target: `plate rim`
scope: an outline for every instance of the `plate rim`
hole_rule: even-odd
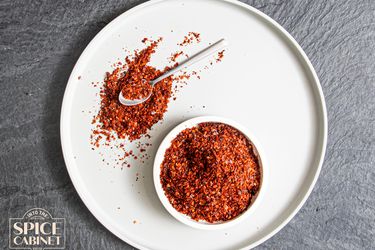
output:
[[[69,78],[64,92],[60,116],[60,137],[63,156],[68,173],[74,187],[80,198],[93,216],[109,231],[123,241],[139,249],[149,249],[149,248],[131,239],[117,230],[110,222],[107,215],[99,212],[91,201],[91,194],[85,190],[86,188],[82,185],[78,184],[78,180],[73,157],[69,151],[69,143],[70,139],[66,135],[66,130],[65,125],[69,119],[69,115],[66,110],[69,101],[72,97],[73,85],[75,81],[74,77],[76,76],[77,67],[83,60],[97,41],[111,28],[122,20],[143,9],[162,2],[171,1],[180,1],[178,0],[151,0],[135,6],[119,15],[110,22],[101,30],[96,34],[83,51],[75,64]],[[328,126],[326,105],[321,85],[318,77],[313,66],[304,51],[294,38],[278,23],[266,14],[248,4],[235,0],[217,0],[219,1],[229,3],[243,8],[255,15],[260,17],[278,31],[286,38],[286,42],[292,45],[298,51],[294,54],[298,54],[302,57],[301,64],[305,64],[306,68],[305,71],[308,70],[314,83],[314,88],[318,92],[314,95],[319,96],[318,100],[320,101],[319,106],[321,113],[318,119],[322,119],[321,123],[322,127],[321,136],[318,150],[320,154],[317,164],[313,179],[299,203],[279,225],[275,227],[267,234],[261,238],[241,248],[242,249],[253,248],[263,243],[272,237],[288,224],[291,220],[300,210],[307,200],[316,184],[318,178],[323,164],[327,146]]]

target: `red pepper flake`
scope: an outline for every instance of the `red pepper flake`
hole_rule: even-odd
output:
[[[127,66],[126,73],[117,72],[117,76],[112,73],[110,76],[122,86],[122,93],[124,98],[133,100],[136,99],[141,99],[149,96],[152,91],[152,86],[148,83],[155,78],[157,73],[155,68],[147,65],[150,60],[152,54],[155,53],[155,49],[159,43],[162,39],[161,38],[156,41],[150,41],[151,43],[148,47],[140,52],[135,52],[135,56],[134,60],[129,59],[129,57],[126,58]],[[149,41],[146,37],[141,41],[144,42]]]
[[[97,87],[99,84],[99,82],[93,82],[91,83],[93,87]]]
[[[211,223],[231,220],[245,211],[251,204],[252,198],[259,192],[261,174],[259,164],[251,143],[243,134],[236,129],[226,124],[209,122],[200,124],[195,127],[183,130],[172,142],[165,154],[161,167],[160,181],[167,197],[172,206],[178,211],[189,216],[196,221],[203,220]]]
[[[191,36],[192,34],[193,36],[196,40],[198,42],[202,41],[201,40],[200,35],[200,33],[194,32],[190,32]]]
[[[201,40],[200,35],[200,33],[194,32],[189,32],[187,36],[185,36],[183,41],[177,45],[181,46],[185,46],[189,44],[192,44],[195,40],[198,44]]]
[[[123,156],[115,160],[117,165],[130,167],[130,164],[125,159],[131,156],[135,160],[149,159],[149,156],[144,153],[145,149],[140,144],[136,145],[140,155],[136,156],[132,151],[128,152],[123,142],[115,145],[111,144],[118,139],[127,139],[131,141],[139,139],[143,136],[148,139],[152,138],[147,132],[157,123],[163,119],[164,114],[167,110],[170,99],[176,100],[176,94],[183,86],[187,84],[187,80],[193,75],[200,79],[195,70],[193,73],[183,72],[178,75],[168,77],[157,84],[153,89],[153,93],[147,101],[141,104],[134,106],[124,106],[118,101],[118,96],[121,91],[125,98],[132,99],[136,99],[148,96],[151,90],[149,82],[162,74],[167,70],[178,65],[175,60],[180,56],[185,54],[181,51],[175,52],[170,59],[175,63],[170,67],[166,67],[162,70],[157,69],[149,65],[152,56],[155,52],[162,38],[155,41],[145,37],[142,41],[147,46],[142,50],[135,50],[132,56],[127,56],[124,63],[119,61],[112,65],[116,68],[111,72],[107,72],[103,83],[100,84],[100,94],[101,102],[100,109],[92,119],[92,123],[95,127],[92,132],[91,139],[91,143],[94,149],[100,146],[100,142],[104,140],[103,145],[116,147],[124,152]],[[185,37],[184,43],[200,42],[200,33],[190,32]],[[99,86],[99,81],[90,83],[95,87]],[[176,82],[175,83],[172,91],[172,82]],[[151,146],[151,144],[146,143],[145,146]],[[122,165],[118,161],[124,161]]]
[[[137,79],[137,81],[128,81],[124,82],[124,86],[122,89],[122,93],[124,97],[125,98],[130,100],[141,99],[145,98],[150,95],[152,91],[152,87],[148,81],[144,79]]]
[[[169,58],[171,62],[176,62],[177,58],[182,55],[183,55],[183,51],[178,51],[180,52],[177,52],[171,55],[171,57]]]
[[[172,78],[170,77],[165,79],[156,85],[153,90],[153,95],[145,102],[141,104],[133,106],[124,106],[118,100],[118,93],[123,90],[129,79],[133,80],[139,83],[137,79],[142,78],[149,80],[156,78],[162,74],[162,71],[148,65],[151,55],[155,53],[155,49],[161,39],[153,41],[150,45],[140,52],[136,52],[134,58],[126,58],[128,72],[122,73],[123,68],[116,68],[112,73],[108,73],[105,79],[103,88],[100,93],[101,99],[101,107],[99,112],[95,119],[100,125],[99,129],[94,130],[94,133],[108,133],[113,132],[121,139],[127,138],[131,141],[138,139],[143,135],[156,123],[163,118],[163,114],[166,112],[172,91]]]
[[[224,51],[226,50],[221,50],[223,51],[218,52],[218,59],[217,57],[216,62],[221,62],[223,57],[224,57]]]

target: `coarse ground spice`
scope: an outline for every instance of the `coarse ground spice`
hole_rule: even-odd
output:
[[[182,54],[183,56],[183,51],[179,51],[171,55],[171,57],[169,58],[171,62],[176,62],[177,58],[181,56]]]
[[[219,62],[223,59],[225,50],[221,50],[223,51],[218,52],[218,59],[217,57],[216,62]]]
[[[123,97],[129,100],[143,99],[150,95],[152,91],[152,87],[150,84],[150,80],[144,78],[142,78],[146,76],[141,76],[141,78],[133,81],[126,81],[123,86],[122,91]]]
[[[257,194],[260,188],[261,172],[258,160],[254,152],[251,142],[238,130],[226,124],[209,122],[200,124],[195,127],[186,129],[178,134],[166,151],[161,167],[160,180],[165,193],[171,204],[176,210],[198,221],[203,220],[212,223],[231,220],[246,210],[251,204],[252,200]]]
[[[152,86],[149,84],[151,80],[155,79],[155,68],[147,65],[149,62],[152,54],[155,53],[155,49],[157,45],[162,39],[160,39],[154,42],[144,50],[139,53],[136,50],[134,59],[132,60],[127,57],[126,60],[127,65],[126,71],[117,81],[122,87],[122,93],[124,98],[133,100],[136,99],[141,99],[147,97],[152,91]],[[144,43],[148,42],[149,38],[145,38],[141,41]]]
[[[176,99],[176,93],[185,85],[187,80],[193,75],[199,79],[201,77],[195,72],[191,73],[185,72],[166,78],[154,86],[151,97],[144,103],[134,106],[125,106],[120,103],[118,99],[118,94],[122,91],[124,97],[130,99],[138,99],[147,96],[151,89],[148,82],[156,78],[162,74],[167,70],[178,65],[176,58],[182,55],[188,56],[181,51],[175,52],[170,59],[174,65],[165,67],[162,71],[149,65],[150,60],[162,38],[155,41],[146,37],[142,41],[147,46],[142,50],[135,50],[132,56],[125,57],[125,63],[119,62],[112,64],[115,69],[111,72],[107,72],[102,86],[100,86],[100,109],[93,119],[94,128],[91,135],[92,150],[99,147],[102,143],[112,149],[117,148],[123,151],[122,155],[118,154],[115,160],[116,164],[125,167],[131,167],[126,158],[130,157],[142,163],[150,157],[146,152],[146,148],[152,145],[148,143],[142,144],[137,144],[136,148],[139,153],[127,150],[126,145],[122,142],[116,143],[116,139],[127,139],[131,142],[142,137],[149,138],[148,132],[154,124],[163,119],[163,115],[167,111],[170,98]],[[195,41],[200,42],[200,35],[194,32],[190,32],[187,36],[187,44]],[[92,86],[99,87],[99,82],[92,82]],[[107,161],[103,157],[103,162]],[[105,163],[109,166],[109,161]],[[130,52],[128,49],[123,50]]]
[[[189,32],[188,35],[185,36],[183,41],[177,45],[181,46],[185,46],[194,42],[195,40],[198,44],[201,40],[200,35],[200,33],[194,32]]]
[[[150,42],[149,46],[139,52],[136,52],[133,58],[126,57],[126,66],[116,68],[112,73],[107,73],[103,88],[100,93],[101,99],[101,107],[99,112],[92,122],[98,122],[99,126],[93,133],[105,135],[107,139],[111,139],[108,132],[113,132],[121,139],[127,138],[131,141],[138,139],[143,135],[156,123],[163,118],[163,115],[166,111],[172,92],[172,77],[166,78],[154,86],[153,93],[148,100],[141,104],[133,106],[126,106],[121,104],[118,99],[119,92],[123,90],[124,86],[131,85],[127,81],[142,83],[137,79],[145,79],[149,81],[156,78],[163,73],[154,67],[147,65],[160,40]],[[141,88],[136,88],[134,91],[138,93]],[[124,93],[126,98],[128,92]]]

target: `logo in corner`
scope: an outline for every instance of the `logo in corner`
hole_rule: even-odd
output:
[[[27,211],[22,218],[9,218],[9,249],[30,249],[34,250],[39,249],[65,249],[65,218],[53,218],[47,210],[40,208],[34,208]]]

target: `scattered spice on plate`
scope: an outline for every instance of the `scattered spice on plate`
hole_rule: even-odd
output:
[[[124,76],[120,81],[123,83],[122,92],[123,97],[129,100],[141,99],[145,98],[150,95],[152,91],[152,87],[150,84],[151,79],[149,79],[149,76],[147,70],[140,72],[134,71],[130,69],[126,72]],[[129,64],[129,68],[135,65],[134,64]],[[152,69],[151,72],[153,72],[154,71]],[[154,75],[153,73],[151,74]]]
[[[224,56],[224,54],[225,50],[221,50],[223,51],[218,52],[218,59],[217,57],[216,62],[221,62]]]
[[[179,51],[177,52],[172,54],[170,58],[169,58],[171,62],[176,62],[177,58],[181,56],[182,54],[183,56],[183,51]]]
[[[189,44],[192,44],[194,41],[198,43],[201,41],[200,34],[201,33],[193,32],[189,32],[188,35],[185,36],[183,41],[177,45],[181,46],[185,46]]]
[[[167,197],[172,206],[178,211],[189,216],[196,221],[203,220],[212,223],[231,220],[246,210],[251,204],[252,200],[258,193],[260,186],[261,172],[259,163],[250,141],[238,130],[228,125],[220,123],[207,122],[184,130],[178,134],[166,151],[161,167],[160,181]]]
[[[93,122],[98,122],[99,126],[92,132],[95,134],[100,134],[105,136],[107,140],[111,140],[111,132],[113,132],[121,139],[127,138],[131,141],[138,139],[143,135],[156,123],[163,118],[163,115],[166,111],[172,92],[172,77],[166,78],[154,86],[153,93],[148,100],[141,104],[133,106],[124,106],[118,100],[119,93],[124,87],[129,79],[134,79],[143,78],[151,80],[160,76],[163,72],[147,64],[161,39],[151,42],[149,46],[139,52],[136,51],[133,58],[127,57],[125,66],[116,68],[112,73],[107,73],[103,88],[100,93],[101,99],[101,105],[100,110]]]
[[[111,65],[115,68],[112,72],[107,72],[102,86],[100,86],[100,108],[97,112],[92,121],[94,126],[91,136],[92,151],[102,145],[114,147],[123,151],[123,155],[117,155],[115,162],[123,168],[130,167],[130,163],[126,160],[130,157],[134,160],[139,160],[141,163],[150,158],[147,154],[146,149],[150,144],[136,146],[137,152],[127,150],[123,142],[115,143],[119,139],[127,139],[131,142],[142,137],[146,139],[151,137],[148,133],[152,126],[162,120],[165,112],[167,111],[170,100],[176,100],[176,94],[183,86],[187,84],[187,80],[193,75],[199,79],[197,72],[189,73],[185,71],[177,75],[171,76],[161,81],[151,89],[149,81],[155,79],[171,68],[178,65],[176,59],[180,56],[185,54],[181,51],[174,53],[171,58],[174,64],[161,70],[149,65],[152,56],[155,52],[162,39],[154,40],[147,38],[143,38],[142,41],[146,47],[141,50],[135,50],[132,55],[127,56],[124,63],[119,61]],[[152,95],[148,100],[138,105],[132,106],[125,106],[120,103],[118,99],[119,92],[122,92],[123,96],[128,99],[139,99],[147,96],[152,89]],[[191,43],[194,41],[200,42],[200,34],[195,32],[189,32],[185,39],[185,43]],[[99,82],[92,82],[92,86],[96,87],[99,86]]]

